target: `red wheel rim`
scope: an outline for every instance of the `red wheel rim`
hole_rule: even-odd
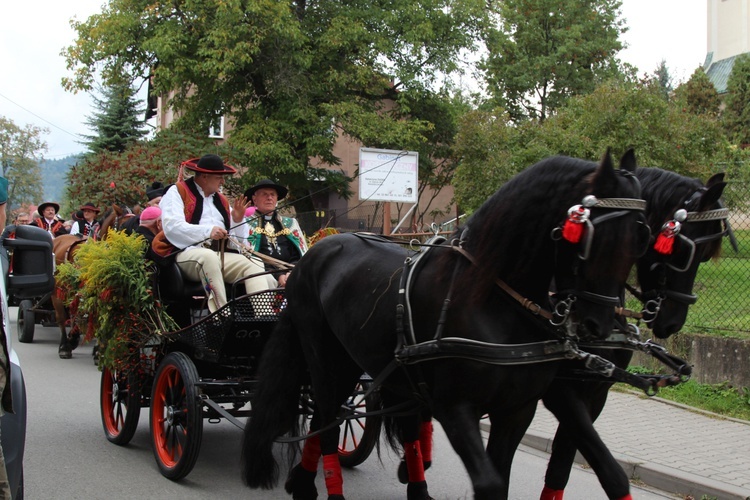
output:
[[[338,453],[342,455],[348,455],[354,452],[358,447],[365,428],[365,418],[359,419],[347,419],[343,425],[339,441]],[[357,412],[366,412],[366,400],[365,400],[362,387],[358,385],[356,390],[359,392],[348,401],[347,406]]]
[[[127,413],[127,390],[122,391],[119,385],[124,382],[117,379],[117,373],[112,371],[104,367],[105,382],[102,391],[102,404],[104,421],[107,432],[111,435],[116,436],[121,432],[125,422],[125,417]]]
[[[157,455],[164,466],[171,468],[177,464],[184,453],[188,431],[186,427],[187,417],[186,394],[184,383],[176,366],[165,366],[157,382],[152,403],[152,417],[153,439]]]

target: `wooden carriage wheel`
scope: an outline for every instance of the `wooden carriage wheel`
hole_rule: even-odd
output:
[[[357,466],[364,462],[369,456],[379,440],[382,420],[380,416],[373,416],[345,420],[340,431],[338,455],[340,463],[343,467],[352,468]],[[365,381],[364,376],[345,405],[354,411],[361,412],[372,411],[379,408],[379,393],[375,391],[365,398],[365,394],[371,385],[371,381]]]
[[[174,352],[167,355],[158,368],[152,390],[150,413],[150,429],[154,455],[162,475],[172,480],[178,480],[189,474],[197,460],[203,434],[202,406],[198,397],[195,384],[199,379],[195,365],[188,356],[180,352]]]
[[[103,367],[102,372],[100,391],[100,405],[102,422],[106,438],[111,442],[118,445],[125,445],[131,440],[137,428],[140,412],[140,390],[135,376],[131,376]]]

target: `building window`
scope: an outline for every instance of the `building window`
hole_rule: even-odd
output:
[[[211,138],[224,139],[224,116],[219,116],[216,120],[212,122],[209,128],[209,137]]]

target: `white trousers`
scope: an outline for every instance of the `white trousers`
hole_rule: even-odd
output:
[[[207,248],[194,248],[177,253],[176,262],[187,278],[194,281],[198,281],[210,288],[208,304],[211,313],[228,303],[224,283],[232,283],[244,277],[264,271],[264,266],[259,260],[251,259],[239,254],[226,252],[225,251],[223,269],[219,253]],[[268,289],[270,284],[266,275],[244,280],[245,289],[248,294]]]

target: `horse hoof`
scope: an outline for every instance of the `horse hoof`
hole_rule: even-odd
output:
[[[397,473],[398,479],[401,484],[408,484],[408,471],[406,461],[402,458],[399,465]],[[431,465],[431,461],[424,461],[423,466],[425,471],[429,469]]]
[[[297,464],[290,472],[284,486],[286,492],[291,495],[294,500],[315,500],[318,496],[317,489],[315,485],[315,480],[316,472],[312,472],[302,468],[301,464]]]
[[[335,494],[337,495],[330,495],[328,496],[328,500],[345,500],[345,498],[343,495],[339,495]]]
[[[81,337],[80,333],[76,333],[76,334],[71,335],[69,339],[69,343],[71,351],[76,349],[80,344],[80,341]]]
[[[427,485],[426,481],[421,481],[419,482],[410,482],[407,487],[407,500],[434,500],[428,493]]]
[[[58,352],[60,358],[63,359],[71,359],[72,357],[72,353],[70,349],[61,347]]]

